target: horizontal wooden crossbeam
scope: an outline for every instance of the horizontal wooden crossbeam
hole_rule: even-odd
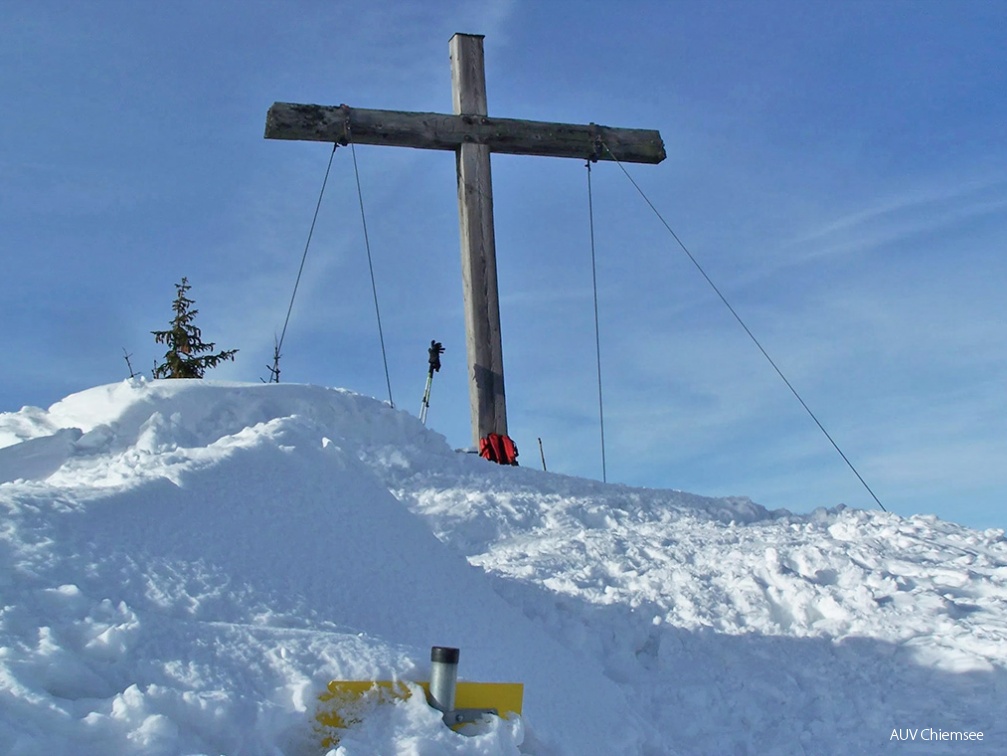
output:
[[[276,102],[267,112],[265,138],[398,146],[426,149],[456,150],[464,143],[485,144],[494,152],[501,153],[606,160],[616,159],[623,162],[657,164],[666,157],[663,141],[657,130],[616,128],[594,125],[580,125],[497,118],[486,116],[392,111]],[[608,149],[599,149],[601,142]]]

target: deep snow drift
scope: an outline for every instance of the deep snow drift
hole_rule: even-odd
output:
[[[304,386],[132,380],[75,394],[49,408],[0,415],[0,754],[315,754],[324,752],[312,723],[318,697],[329,679],[427,679],[430,645],[459,646],[462,678],[525,683],[524,719],[497,722],[474,738],[453,734],[419,698],[382,708],[342,738],[336,754],[692,754],[1007,753],[1007,547],[1002,530],[979,532],[938,520],[838,508],[804,515],[768,511],[745,499],[710,499],[678,492],[636,489],[491,464],[449,448],[443,438],[406,413],[349,392]],[[982,733],[982,740],[940,740],[942,733]]]

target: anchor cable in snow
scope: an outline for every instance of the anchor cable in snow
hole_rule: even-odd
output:
[[[325,173],[310,226],[290,301],[279,339],[274,344],[274,365],[269,369],[272,375],[270,382],[279,383],[279,361],[280,353],[303,271],[307,255],[311,242],[318,216],[320,207],[329,176],[337,144],[334,143]]]
[[[653,203],[635,180],[604,142],[601,144],[610,157],[619,167],[630,182],[657,217],[723,303],[798,401],[881,509],[886,512],[888,511],[862,476],[778,366],[724,295],[661,214]]]
[[[390,407],[395,408],[392,393],[388,364],[377,293],[373,263],[367,228],[360,178],[355,150],[350,131],[349,119],[347,116],[346,131],[348,140],[351,150],[358,194],[362,225],[373,295],[380,344]]]
[[[591,160],[587,159],[586,163],[590,246],[593,292],[595,336],[599,415],[601,450],[602,472],[603,483],[607,481],[606,455],[601,360],[598,293],[596,262],[596,256],[591,175]]]

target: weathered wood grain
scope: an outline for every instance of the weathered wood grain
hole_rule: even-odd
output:
[[[663,141],[657,130],[617,128],[591,124],[582,125],[499,118],[476,114],[455,115],[435,113],[393,111],[277,102],[267,112],[265,138],[299,140],[396,146],[454,151],[467,142],[489,146],[490,152],[587,159],[593,155],[602,160],[614,158],[624,162],[657,164],[666,158]],[[597,150],[599,137],[609,150]]]

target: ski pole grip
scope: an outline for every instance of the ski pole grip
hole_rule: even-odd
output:
[[[431,650],[431,673],[429,689],[433,707],[443,712],[449,712],[455,710],[455,699],[458,663],[460,652],[457,648],[434,646]]]

